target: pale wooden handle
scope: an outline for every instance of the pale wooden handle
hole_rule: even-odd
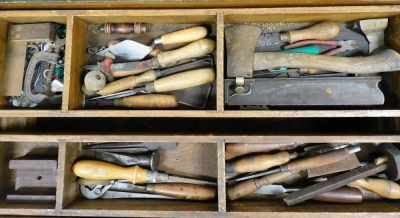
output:
[[[171,51],[162,52],[157,55],[157,58],[159,62],[160,66],[165,67],[174,63],[177,61],[190,58],[195,58],[203,56],[212,52],[215,50],[215,43],[213,40],[209,39],[202,39],[197,41],[196,41],[189,44],[181,48]]]
[[[101,89],[98,92],[98,94],[103,95],[107,95],[111,94],[128,89],[132,88],[136,86],[141,83],[154,81],[157,77],[154,70],[150,70],[138,76],[131,76],[121,79],[115,81],[107,84]]]
[[[185,29],[166,34],[160,37],[163,45],[168,45],[180,43],[190,42],[198,40],[203,38],[206,37],[207,33],[207,29],[206,28],[201,26],[196,26],[198,27],[193,27]]]
[[[292,30],[287,32],[287,40],[284,40],[285,37],[281,37],[282,41],[285,42],[293,43],[301,40],[312,39],[323,40],[327,40],[332,39],[338,35],[340,31],[340,28],[336,22],[330,21],[326,21],[317,24],[311,27],[299,30]]]
[[[211,68],[206,68],[202,69],[198,69],[179,73],[162,78],[155,81],[146,85],[146,89],[150,92],[164,92],[178,90],[198,86],[212,82],[214,80],[215,76],[214,70]],[[148,89],[151,85],[153,90]]]
[[[255,71],[269,69],[273,69],[282,67],[293,68],[307,68],[354,74],[367,74],[383,72],[398,71],[400,70],[400,55],[393,50],[388,49],[378,54],[366,57],[340,57],[334,56],[316,55],[296,53],[262,52],[264,53],[258,52],[254,53],[254,63],[253,67]]]
[[[211,200],[215,198],[216,194],[216,192],[215,188],[211,187],[193,184],[175,183],[166,183],[162,184],[155,184],[154,188],[154,192],[155,194],[167,196],[179,199],[194,200]]]
[[[280,172],[274,174],[268,175],[260,178],[247,180],[243,182],[237,184],[233,186],[228,187],[227,190],[227,195],[230,200],[235,200],[239,198],[243,197],[256,191],[262,187],[264,185],[266,185],[282,181],[288,177],[292,175],[292,173],[290,172]]]
[[[173,95],[159,94],[147,94],[143,95],[140,95],[127,97],[119,99],[114,100],[114,106],[120,106],[129,108],[142,109],[165,109],[174,108],[178,107],[178,102],[177,97]]]
[[[363,188],[373,192],[383,197],[391,199],[400,199],[400,185],[392,181],[384,179],[366,178],[364,179],[360,179],[356,181],[349,184],[349,186],[355,186]]]
[[[281,165],[290,161],[290,155],[287,151],[283,151],[272,155],[266,154],[259,154],[241,158],[239,160],[229,163],[229,161],[226,165],[226,170],[229,171],[228,173],[234,172],[239,174],[242,173],[254,172],[266,170],[272,167]]]
[[[225,160],[229,160],[242,155],[250,153],[262,152],[266,152],[274,150],[279,150],[286,149],[290,147],[293,147],[293,145],[287,143],[283,144],[275,144],[255,143],[228,143],[230,144],[226,144],[225,151]]]
[[[340,150],[328,152],[321,154],[309,157],[296,160],[295,160],[291,162],[286,165],[289,172],[290,171],[296,171],[308,169],[323,166],[341,161],[346,159],[349,158],[349,154],[348,149],[340,149]]]
[[[123,167],[105,162],[100,161],[88,160],[82,160],[77,162],[73,165],[72,169],[75,175],[87,179],[104,180],[108,180],[123,179],[128,180],[134,184],[137,183],[141,183],[146,182],[146,174],[147,170],[139,167],[140,166],[127,167]]]

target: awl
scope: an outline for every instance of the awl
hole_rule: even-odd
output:
[[[124,179],[129,181],[134,184],[139,183],[156,183],[173,182],[195,184],[202,185],[217,186],[217,183],[213,182],[206,181],[175,176],[170,175],[156,171],[147,170],[138,166],[128,167],[123,167],[105,162],[100,161],[88,160],[82,160],[77,162],[73,165],[72,169],[75,175],[86,179],[103,180],[109,180]]]
[[[178,61],[185,59],[201,57],[210,53],[215,50],[215,42],[210,39],[202,39],[191,43],[181,48],[175,50],[162,52],[158,53],[157,56],[152,58],[148,60],[135,62],[117,63],[111,64],[110,69],[114,77],[122,77],[141,73],[151,69],[162,67],[163,68],[171,65]],[[94,70],[101,71],[99,65],[86,65],[82,67],[88,70]]]
[[[145,94],[147,95],[142,95],[130,96],[111,100],[95,99],[94,100],[84,99],[83,104],[84,108],[99,107],[113,106],[118,107],[123,107],[137,109],[169,109],[178,107],[178,101],[177,97],[173,95],[159,94]]]

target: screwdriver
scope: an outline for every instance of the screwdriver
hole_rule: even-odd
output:
[[[173,95],[159,94],[148,94],[144,95],[140,95],[132,96],[121,98],[109,100],[100,99],[90,100],[85,99],[83,107],[87,108],[99,106],[103,107],[108,106],[124,107],[138,109],[165,109],[174,108],[178,107],[178,101],[177,97]]]
[[[210,83],[214,80],[215,76],[215,71],[211,68],[204,68],[202,69],[197,69],[179,73],[158,79],[153,82],[147,83],[145,87],[141,87],[107,95],[90,98],[89,100],[100,99],[109,99],[107,100],[118,98],[134,95],[138,93],[146,93],[165,92],[179,90],[199,86],[205,84]]]
[[[296,152],[290,153],[286,151],[282,151],[272,155],[268,154],[263,154],[253,155],[241,158],[235,161],[231,161],[226,163],[226,173],[232,174],[234,175],[242,173],[254,172],[266,170],[272,167],[281,165],[286,163],[295,158],[316,155],[318,155],[313,157],[305,160],[310,163],[319,162],[320,158],[324,158],[327,156],[327,160],[321,160],[324,161],[329,162],[329,160],[334,161],[337,160],[332,160],[332,156],[327,155],[319,156],[323,153],[344,148],[349,146],[349,144],[345,144],[332,147],[324,148],[316,150],[299,153]]]

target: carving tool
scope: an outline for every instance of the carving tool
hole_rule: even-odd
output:
[[[138,166],[128,167],[123,167],[105,162],[100,161],[88,160],[82,160],[77,162],[73,165],[72,169],[75,175],[86,179],[103,180],[107,180],[124,179],[129,181],[134,184],[139,183],[156,183],[173,182],[194,184],[201,185],[217,186],[217,183],[213,182],[206,181],[181,177],[170,175],[166,173],[161,173],[157,171],[153,171],[144,169]]]
[[[99,150],[96,150],[95,155],[96,159],[121,166],[131,166],[138,165],[142,167],[151,169],[152,170],[157,170],[160,160],[160,155],[158,151],[159,150],[156,150],[150,153],[147,153],[143,154],[143,153],[134,155],[121,153],[115,153],[107,152]]]
[[[153,50],[154,46],[159,45],[169,45],[181,43],[192,42],[204,38],[207,34],[207,30],[205,27],[197,26],[198,27],[193,27],[177,31],[163,35],[159,38],[155,39],[154,40],[151,46],[147,46],[137,42],[130,40],[125,40],[110,47],[97,53],[97,55],[101,56],[105,56],[105,52],[112,52],[116,57],[120,57],[127,61],[131,61],[140,60],[144,58],[149,52]]]
[[[108,143],[92,144],[83,146],[83,149],[90,150],[94,150],[112,152],[134,153],[146,152],[150,151],[159,150],[175,150],[177,146],[177,142],[110,142],[112,143]]]
[[[275,150],[282,150],[293,149],[299,145],[301,144],[293,143],[272,144],[260,143],[227,143],[225,147],[225,160],[229,160],[239,156],[251,153],[263,152],[267,152]]]
[[[391,199],[400,199],[400,185],[392,181],[386,179],[368,178],[363,178],[365,179],[360,179],[356,181],[352,182],[348,184],[349,186],[360,187],[366,189],[375,193],[383,197]]]
[[[87,99],[84,99],[83,104],[83,108],[101,107],[112,106],[119,107],[123,107],[137,109],[169,109],[178,107],[178,101],[177,97],[173,95],[159,94],[148,94],[144,95],[139,95],[124,97],[119,98],[110,100],[98,99],[91,100]]]

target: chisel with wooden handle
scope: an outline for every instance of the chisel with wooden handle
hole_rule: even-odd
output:
[[[375,193],[383,197],[391,199],[400,199],[400,185],[395,182],[388,180],[384,179],[370,178],[363,178],[365,179],[361,179],[354,181],[347,185],[351,186],[360,187],[366,189]]]
[[[360,150],[360,147],[357,145],[351,145],[346,144],[337,146],[310,151],[300,153],[294,152],[290,153],[286,151],[282,151],[272,155],[268,154],[261,154],[253,155],[241,158],[235,161],[229,162],[226,163],[226,173],[237,174],[261,171],[266,170],[272,167],[282,165],[279,169],[282,171],[291,171],[302,170],[322,166],[342,160],[347,159],[350,154]],[[304,157],[306,156],[311,156],[311,157],[300,159],[290,162],[290,160],[299,157]]]
[[[230,143],[225,145],[225,160],[229,160],[239,156],[251,153],[262,152],[267,152],[275,150],[281,150],[290,149],[295,147],[300,144],[292,143],[273,144],[259,143]]]
[[[214,80],[215,76],[215,71],[211,68],[205,68],[203,69],[198,69],[179,73],[158,79],[153,82],[148,83],[143,87],[136,88],[103,96],[101,96],[90,98],[91,100],[96,99],[101,99],[103,98],[108,100],[118,98],[130,96],[139,93],[152,93],[173,91],[178,90],[199,86],[205,84],[210,83]]]
[[[140,95],[132,96],[121,98],[109,100],[97,99],[93,100],[89,100],[85,99],[84,102],[84,108],[97,107],[104,107],[108,106],[123,107],[137,109],[167,109],[174,108],[178,107],[178,101],[177,97],[173,95],[161,94],[148,94],[144,95]]]
[[[202,40],[195,41],[181,48],[175,50],[162,52],[158,53],[156,57],[143,61],[120,63],[113,63],[110,68],[114,77],[121,77],[138,74],[146,71],[152,69],[163,67],[163,68],[171,65],[178,61],[186,59],[193,58],[201,57],[210,53],[215,50],[215,41],[208,39],[200,39]],[[100,70],[99,65],[86,65],[82,67],[89,70]]]
[[[301,40],[310,39],[327,40],[332,39],[338,35],[340,31],[340,27],[339,26],[336,22],[330,21],[326,21],[317,24],[308,28],[303,29],[299,30],[291,30],[285,33],[281,33],[279,34],[279,38],[281,42],[286,42],[293,43]]]
[[[174,182],[204,185],[217,186],[217,184],[213,182],[206,181],[186,178],[174,176],[163,173],[157,171],[153,171],[142,168],[138,166],[128,167],[123,167],[105,162],[100,161],[88,160],[82,160],[75,163],[72,168],[73,171],[76,176],[87,179],[102,180],[113,180],[120,179],[127,180],[134,184],[139,183],[151,183]]]
[[[264,52],[258,52],[254,53],[253,69],[254,71],[265,70],[270,70],[282,67],[291,68],[300,68],[315,69],[353,74],[370,74],[384,72],[400,71],[400,54],[391,49],[387,49],[374,55],[363,57],[343,57],[294,53]]]

